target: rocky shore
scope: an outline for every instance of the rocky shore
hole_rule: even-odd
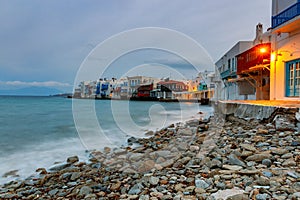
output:
[[[264,121],[240,119],[231,115],[227,116],[223,119],[216,116],[209,119],[188,121],[184,124],[171,125],[167,128],[154,133],[152,132],[147,133],[150,138],[128,138],[129,147],[115,149],[105,148],[103,152],[93,151],[88,163],[79,161],[77,156],[68,158],[65,163],[56,164],[48,170],[41,168],[36,171],[40,173],[38,177],[31,177],[23,181],[14,181],[3,185],[0,189],[0,199],[139,199],[143,200],[152,199],[230,199],[234,200],[251,199],[257,200],[278,199],[300,199],[300,137],[297,126],[298,121],[294,118],[295,113],[291,114],[287,114]],[[137,146],[132,149],[131,144]]]

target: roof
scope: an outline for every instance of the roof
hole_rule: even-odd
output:
[[[158,82],[158,84],[162,85],[171,84],[175,84],[173,83],[178,84],[184,84],[184,83],[180,81],[170,80],[168,81],[162,81]]]

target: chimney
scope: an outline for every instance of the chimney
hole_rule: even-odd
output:
[[[254,45],[264,42],[262,41],[263,29],[263,25],[260,23],[259,22],[256,26],[256,36],[254,42],[253,41]]]

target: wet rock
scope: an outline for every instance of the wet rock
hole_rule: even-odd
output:
[[[73,157],[68,157],[67,159],[67,163],[74,163],[79,161],[79,160],[78,156],[71,156]]]
[[[111,148],[109,147],[104,147],[104,153],[109,154],[111,152]]]
[[[137,143],[138,141],[138,139],[134,137],[131,137],[127,139],[127,143],[130,145],[134,144],[132,143]]]
[[[255,154],[246,158],[246,161],[251,161],[260,162],[265,159],[268,159],[272,156],[270,154],[266,154],[262,153],[260,154]]]
[[[217,188],[222,190],[226,189],[226,184],[223,182],[217,182],[216,185]]]
[[[193,193],[195,188],[195,186],[189,186],[185,188],[184,191],[189,193]]]
[[[228,163],[232,165],[238,165],[244,167],[246,167],[246,164],[242,161],[235,155],[234,154],[230,154],[228,157]]]
[[[47,174],[47,170],[44,168],[40,168],[36,169],[36,172],[39,172],[41,174]]]
[[[128,152],[124,149],[116,149],[116,151],[115,149],[113,153],[118,156],[123,155],[124,155]]]
[[[258,194],[254,197],[256,197],[256,200],[264,200],[271,199],[270,195],[265,193],[263,194]]]
[[[47,193],[51,196],[53,196],[57,193],[58,193],[59,190],[58,189],[54,189],[50,191]]]
[[[288,153],[288,150],[283,148],[276,148],[271,150],[272,154],[281,155]]]
[[[74,181],[78,179],[81,175],[81,173],[79,172],[76,172],[72,173],[72,174],[70,178],[71,181]]]
[[[50,171],[59,171],[66,168],[70,166],[70,163],[62,163],[54,165],[49,168]]]
[[[263,159],[262,162],[262,164],[268,167],[270,167],[272,165],[272,161],[269,159]]]
[[[7,172],[2,175],[3,178],[6,178],[10,176],[13,177],[17,177],[18,175],[17,174],[18,170],[12,170],[8,172]]]
[[[209,168],[213,168],[218,167],[218,168],[222,167],[222,162],[220,160],[216,159],[212,159],[212,161],[211,161],[206,164]]]
[[[293,122],[287,117],[289,116],[281,115],[277,115],[274,120],[275,122],[275,127],[277,131],[293,131],[295,130],[295,126]]]
[[[4,194],[0,194],[0,198],[3,199],[13,199],[18,197],[18,195],[17,194],[9,193],[2,193]]]
[[[244,149],[250,151],[256,151],[256,149],[253,145],[249,144],[241,144],[240,146]]]
[[[190,147],[190,151],[195,152],[199,151],[200,149],[200,147],[198,146],[193,145],[191,146]]]
[[[242,166],[234,165],[223,165],[222,168],[230,170],[237,171],[243,169],[243,167]]]
[[[257,184],[259,185],[266,186],[270,185],[270,182],[268,178],[262,176],[263,177],[259,177],[257,180]]]
[[[149,182],[150,184],[155,186],[156,185],[159,183],[159,178],[157,177],[151,176],[149,180]]]
[[[233,189],[220,190],[217,192],[212,194],[211,196],[215,198],[216,199],[228,199],[235,196],[236,195],[243,195],[244,192],[245,191],[237,188],[231,188]]]
[[[300,198],[300,192],[297,192],[293,193],[292,197],[295,198]]]
[[[121,182],[119,181],[117,182],[112,184],[110,188],[111,191],[118,191],[119,190],[121,186]]]
[[[260,128],[258,128],[256,132],[258,134],[267,134],[270,132],[266,129]]]
[[[283,159],[288,159],[293,157],[293,154],[291,153],[287,153],[283,155],[280,157]]]
[[[171,152],[166,150],[158,150],[160,151],[155,151],[156,156],[159,157],[167,157],[171,155]]]
[[[292,159],[285,160],[282,164],[282,166],[286,167],[295,166],[298,164],[294,161],[293,157]]]
[[[145,172],[149,171],[154,168],[155,168],[155,162],[152,160],[147,160],[145,161],[141,161],[141,164],[139,168],[139,172]]]
[[[289,176],[296,179],[300,178],[300,175],[298,173],[290,171],[288,171],[287,174]]]
[[[254,175],[259,173],[259,170],[253,170],[243,169],[245,170],[241,170],[236,173],[238,173],[244,175]]]
[[[262,174],[267,177],[272,177],[273,175],[273,173],[268,171],[263,171]]]
[[[231,196],[226,199],[228,200],[248,200],[249,199],[247,195],[243,194],[238,194]]]
[[[144,188],[142,184],[140,183],[138,183],[133,186],[132,187],[128,192],[129,195],[137,195],[141,193],[143,188]]]
[[[130,155],[129,156],[129,160],[132,161],[137,162],[135,161],[140,161],[144,156],[144,154],[142,153],[134,153]]]
[[[88,186],[85,186],[81,187],[79,194],[79,195],[84,196],[85,196],[91,193],[92,191],[92,189]]]
[[[197,179],[196,178],[195,183],[196,188],[200,188],[205,189],[209,187],[209,184],[205,181],[201,179]]]
[[[291,146],[300,146],[300,141],[292,141]]]

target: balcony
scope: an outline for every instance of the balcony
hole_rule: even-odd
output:
[[[222,79],[225,79],[231,77],[235,77],[236,76],[236,72],[228,70],[223,71],[221,74],[220,73]]]
[[[272,17],[272,27],[273,29],[285,23],[286,22],[291,20],[296,17],[300,15],[300,2],[297,2],[283,11],[277,15]]]

